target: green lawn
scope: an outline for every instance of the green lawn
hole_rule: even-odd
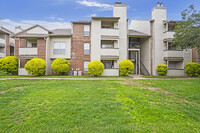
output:
[[[22,79],[14,79],[12,80],[0,80],[0,132],[4,133],[7,132],[51,132],[83,132],[87,133],[89,132],[114,133],[118,132],[122,133],[143,132],[175,132],[179,133],[200,132],[200,79],[158,79],[136,80],[128,79],[120,81],[113,80],[77,81],[68,80]]]

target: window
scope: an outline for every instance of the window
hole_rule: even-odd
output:
[[[170,42],[168,42],[168,49],[166,50],[181,50],[181,48],[176,46],[177,45],[172,45],[172,43]]]
[[[108,41],[102,40],[101,43],[101,48],[114,48],[114,41]]]
[[[90,44],[88,43],[84,43],[84,54],[89,55],[90,53]]]
[[[84,36],[89,36],[90,34],[90,25],[84,25]]]
[[[114,66],[114,61],[101,61],[104,65],[104,69],[112,69]]]
[[[84,72],[88,73],[86,72],[88,72],[88,67],[89,61],[84,61]]]
[[[53,47],[53,54],[65,54],[65,44],[66,46],[65,42],[54,42]]]

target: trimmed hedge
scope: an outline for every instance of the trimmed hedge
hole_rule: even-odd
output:
[[[32,75],[38,76],[43,75],[46,70],[46,64],[45,60],[44,60],[41,58],[34,58],[30,60],[25,64],[25,70]]]
[[[134,63],[132,61],[128,60],[124,60],[120,62],[119,65],[120,71],[120,75],[126,76],[131,73],[133,73],[134,67]]]
[[[52,61],[51,67],[56,74],[63,75],[67,73],[70,67],[70,62],[68,60],[60,58],[55,59],[53,62]]]
[[[192,77],[196,77],[200,76],[200,64],[192,62],[188,63],[185,65],[185,72],[188,76]]]
[[[167,74],[167,70],[170,68],[165,64],[158,64],[156,69],[158,74],[161,75],[166,75]]]
[[[104,64],[101,62],[96,60],[91,62],[88,64],[88,73],[92,75],[97,76],[102,74],[104,70]]]
[[[12,74],[16,73],[18,71],[18,67],[19,61],[18,63],[18,58],[14,56],[6,56],[8,57],[4,57],[0,59],[0,70],[7,73],[7,74],[11,73]]]

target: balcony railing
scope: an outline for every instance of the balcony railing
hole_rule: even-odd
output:
[[[119,29],[117,28],[102,28],[101,31],[101,35],[108,36],[119,36]]]
[[[119,49],[117,48],[113,48],[109,49],[101,49],[101,55],[107,56],[105,55],[110,56],[119,56]]]
[[[28,55],[35,56],[37,55],[37,48],[19,48],[19,55],[22,56]]]
[[[1,52],[0,53],[0,58],[5,57],[5,53]]]
[[[164,39],[170,39],[174,38],[174,36],[175,32],[171,31],[166,31],[165,33],[164,31],[163,38]]]
[[[5,39],[0,38],[0,42],[1,44],[5,44]]]
[[[164,51],[164,57],[183,57],[183,51],[170,51],[166,50],[168,51]]]

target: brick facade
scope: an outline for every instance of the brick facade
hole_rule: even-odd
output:
[[[8,34],[5,35],[6,39],[6,56],[10,56],[10,35]]]
[[[46,40],[44,39],[37,39],[37,46],[38,50],[37,48],[38,52],[38,58],[42,58],[42,59],[46,60]]]
[[[192,51],[192,62],[200,63],[200,61],[199,57],[200,57],[198,53],[196,48],[193,48]]]
[[[88,73],[84,73],[83,70],[84,72],[84,61],[90,61],[90,55],[85,55],[84,52],[84,43],[90,43],[90,36],[84,36],[84,25],[90,25],[90,23],[85,23],[87,24],[81,23],[73,23],[73,33],[71,47],[72,47],[71,52],[71,59],[70,61],[71,65],[70,70],[74,70],[78,69],[83,72],[83,75],[88,75]],[[90,50],[91,48],[91,43],[90,45]]]

